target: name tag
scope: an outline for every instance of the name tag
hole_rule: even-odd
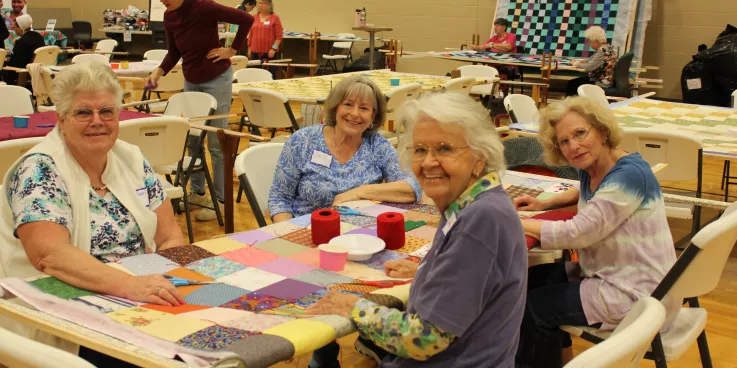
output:
[[[262,24],[266,25],[270,25],[270,21],[266,21]]]
[[[447,235],[448,232],[452,227],[456,221],[456,216],[454,212],[447,221],[445,226],[444,226],[442,230],[444,235]]]
[[[332,156],[323,152],[316,150],[314,150],[312,155],[311,162],[328,168],[330,167],[332,160]]]
[[[150,202],[149,199],[148,195],[148,191],[146,187],[136,189],[136,195],[146,207],[149,207]]]

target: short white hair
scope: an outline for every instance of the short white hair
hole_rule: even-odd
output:
[[[115,102],[115,107],[119,109],[123,96],[123,91],[115,74],[109,65],[96,61],[92,62],[73,64],[64,68],[61,72],[58,73],[53,81],[50,97],[56,108],[58,115],[63,117],[70,113],[73,100],[77,93],[92,93],[107,92],[113,95]]]
[[[495,170],[502,177],[506,168],[504,159],[504,147],[487,110],[477,101],[466,95],[459,93],[434,93],[425,95],[416,100],[406,102],[401,108],[399,117],[400,127],[404,125],[404,133],[399,146],[400,152],[400,163],[404,170],[410,171],[412,156],[408,151],[406,147],[412,143],[414,125],[421,120],[430,119],[438,123],[441,127],[448,126],[457,126],[463,129],[465,141],[474,153],[486,161],[482,176]]]
[[[607,43],[607,38],[606,33],[604,29],[598,26],[592,26],[586,30],[584,34],[585,38],[589,41],[597,41],[603,43]]]

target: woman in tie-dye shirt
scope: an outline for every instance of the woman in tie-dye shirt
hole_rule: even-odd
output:
[[[516,364],[522,367],[561,367],[561,348],[570,357],[571,338],[557,327],[564,325],[588,325],[612,330],[641,296],[650,295],[676,260],[673,242],[667,221],[661,188],[650,167],[638,153],[629,153],[617,148],[621,140],[621,132],[612,111],[584,97],[574,97],[552,105],[540,113],[541,126],[538,138],[545,150],[546,160],[553,165],[570,164],[579,170],[580,189],[571,189],[547,200],[538,200],[525,196],[515,199],[515,206],[520,210],[544,210],[578,204],[578,214],[569,221],[545,221],[523,220],[523,227],[528,235],[540,238],[542,249],[579,249],[579,262],[546,264],[530,268],[528,278],[528,294]],[[676,317],[679,306],[677,301],[665,300],[668,311],[667,325]]]

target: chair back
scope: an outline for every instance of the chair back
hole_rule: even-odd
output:
[[[57,59],[61,49],[57,46],[44,46],[39,48],[34,51],[35,57],[34,55],[33,63],[37,63],[42,64],[48,66],[53,66],[57,65]]]
[[[178,92],[184,90],[184,81],[185,81],[181,65],[178,65],[173,68],[166,75],[161,77],[158,82],[158,86],[150,91],[154,92],[162,93],[165,92]]]
[[[86,21],[73,21],[72,26],[74,34],[74,40],[78,42],[89,42],[92,38],[92,27],[90,22]]]
[[[171,116],[189,118],[207,116],[212,114],[217,108],[217,100],[210,94],[202,92],[180,92],[170,97],[168,101],[164,114],[166,116]]]
[[[235,171],[242,185],[245,189],[251,208],[261,227],[265,226],[264,216],[269,210],[268,203],[269,193],[274,179],[275,171],[279,157],[284,147],[284,143],[264,143],[249,148],[238,155],[235,162]]]
[[[99,41],[98,40],[95,51],[99,52],[112,53],[117,45],[118,47],[118,43],[116,40],[112,39],[104,39]],[[111,54],[107,54],[107,56],[109,60],[112,55]]]
[[[614,96],[627,98],[631,97],[631,88],[629,78],[629,72],[635,53],[629,52],[623,55],[616,61],[613,72],[614,88]]]
[[[607,99],[605,91],[600,87],[596,85],[590,84],[585,84],[578,87],[577,92],[579,96],[582,96],[593,100],[606,108],[609,108],[609,103]]]
[[[299,129],[290,106],[287,97],[277,92],[258,88],[244,88],[239,91],[239,96],[252,124],[264,128],[288,128]]]
[[[543,155],[544,151],[542,145],[538,142],[536,137],[517,137],[503,140],[504,150],[504,157],[507,169],[519,171],[536,173],[544,175],[551,173],[556,177],[574,180],[578,180],[578,174],[575,168],[571,166],[551,166],[544,162]]]
[[[106,55],[98,54],[78,54],[71,59],[73,64],[83,63],[87,63],[95,61],[107,64],[109,63],[109,59]]]
[[[259,68],[247,68],[239,70],[234,73],[234,79],[239,83],[258,82],[265,81],[269,81],[273,80],[272,74],[267,70]]]
[[[166,56],[168,52],[167,50],[163,49],[152,49],[154,50],[149,50],[144,53],[143,58],[145,60],[159,61],[163,60]]]
[[[731,105],[733,108],[737,108],[737,90],[736,90],[732,92],[731,97]],[[1,63],[0,66],[2,65]]]
[[[248,59],[246,56],[240,55],[236,55],[232,57],[231,56],[230,62],[231,60],[231,66],[232,70],[234,73],[238,71],[246,68],[248,63]]]
[[[29,72],[31,79],[33,94],[36,98],[36,109],[37,111],[39,106],[48,106],[52,105],[50,95],[53,82],[53,72],[47,67],[41,64],[31,63],[26,66]]]
[[[152,117],[128,120],[120,122],[119,135],[118,139],[139,147],[144,156],[152,167],[167,165],[177,161],[181,159],[182,152],[182,148],[185,144],[190,126],[188,120],[184,118],[171,116],[165,116],[163,117]]]
[[[650,346],[655,336],[663,326],[666,314],[664,306],[657,299],[647,296],[640,299],[631,309],[609,338],[602,342],[584,351],[567,364],[564,368],[586,368],[590,367],[607,368],[634,368],[639,367],[640,362]]]
[[[534,122],[539,120],[539,112],[535,102],[530,96],[519,94],[510,94],[503,99],[503,104],[513,123],[524,122]]]
[[[422,84],[418,83],[412,83],[405,85],[396,87],[390,90],[386,94],[387,102],[386,111],[386,120],[396,120],[396,115],[401,105],[408,101],[418,99],[422,90]]]
[[[27,338],[9,331],[0,327],[0,359],[4,366],[13,367],[35,368],[50,367],[85,368],[94,368],[96,367],[83,359],[70,353],[48,345]]]
[[[662,171],[658,172],[658,179],[662,180],[671,181],[700,180],[699,174],[701,170],[701,160],[703,144],[700,139],[692,135],[690,136],[679,132],[663,131],[645,128],[624,128],[622,142],[618,147],[628,152],[639,152],[643,159],[652,166],[659,163],[669,164]]]
[[[5,48],[0,48],[0,69],[1,71],[4,66],[5,60],[7,56],[7,50],[3,49]]]
[[[7,172],[14,163],[29,150],[39,143],[40,143],[43,137],[34,137],[32,138],[25,138],[9,140],[0,142],[0,184],[2,184],[7,173]]]
[[[34,110],[30,91],[23,87],[11,85],[0,86],[0,117],[5,117],[17,115],[25,115],[34,113]]]
[[[490,79],[497,79],[499,75],[498,70],[490,66],[484,65],[465,65],[458,68],[460,72],[461,77],[470,77]]]
[[[443,91],[448,92],[454,92],[466,94],[470,93],[471,88],[475,82],[476,78],[472,77],[461,77],[452,79],[445,83],[443,87]]]

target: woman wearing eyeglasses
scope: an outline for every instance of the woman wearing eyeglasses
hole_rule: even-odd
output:
[[[414,276],[406,311],[383,307],[354,295],[330,292],[306,311],[311,314],[338,314],[350,319],[362,337],[385,351],[380,367],[513,367],[523,310],[518,307],[524,303],[527,272],[527,251],[519,218],[501,184],[501,178],[505,169],[503,147],[486,110],[470,97],[459,94],[447,93],[426,96],[405,105],[405,141],[411,142],[401,153],[400,160],[405,168],[411,168],[423,190],[435,203],[442,215],[432,247]]]
[[[36,146],[18,160],[5,175],[0,204],[2,219],[0,229],[0,277],[31,277],[43,273],[82,289],[121,297],[136,301],[164,305],[180,305],[185,301],[175,287],[161,275],[133,276],[105,265],[128,256],[144,254],[185,244],[185,240],[174,218],[171,205],[164,193],[158,178],[137,147],[118,140],[119,125],[118,114],[123,92],[115,75],[108,65],[100,63],[87,63],[68,66],[55,78],[50,97],[57,108],[57,126]]]
[[[590,99],[575,97],[551,105],[540,113],[541,126],[538,139],[544,147],[546,161],[553,165],[571,165],[579,170],[580,188],[569,190],[547,200],[540,200],[526,196],[518,197],[514,203],[518,210],[546,210],[578,204],[578,214],[569,221],[549,221],[521,220],[526,234],[540,239],[542,249],[578,249],[579,262],[545,264],[530,268],[527,299],[517,360],[518,367],[560,367],[571,358],[571,340],[569,335],[558,328],[562,325],[590,325],[609,331],[621,321],[638,298],[652,293],[676,259],[660,186],[650,167],[638,153],[629,153],[617,148],[623,138],[613,112]],[[678,314],[679,302],[667,301],[668,314],[666,325]]]

